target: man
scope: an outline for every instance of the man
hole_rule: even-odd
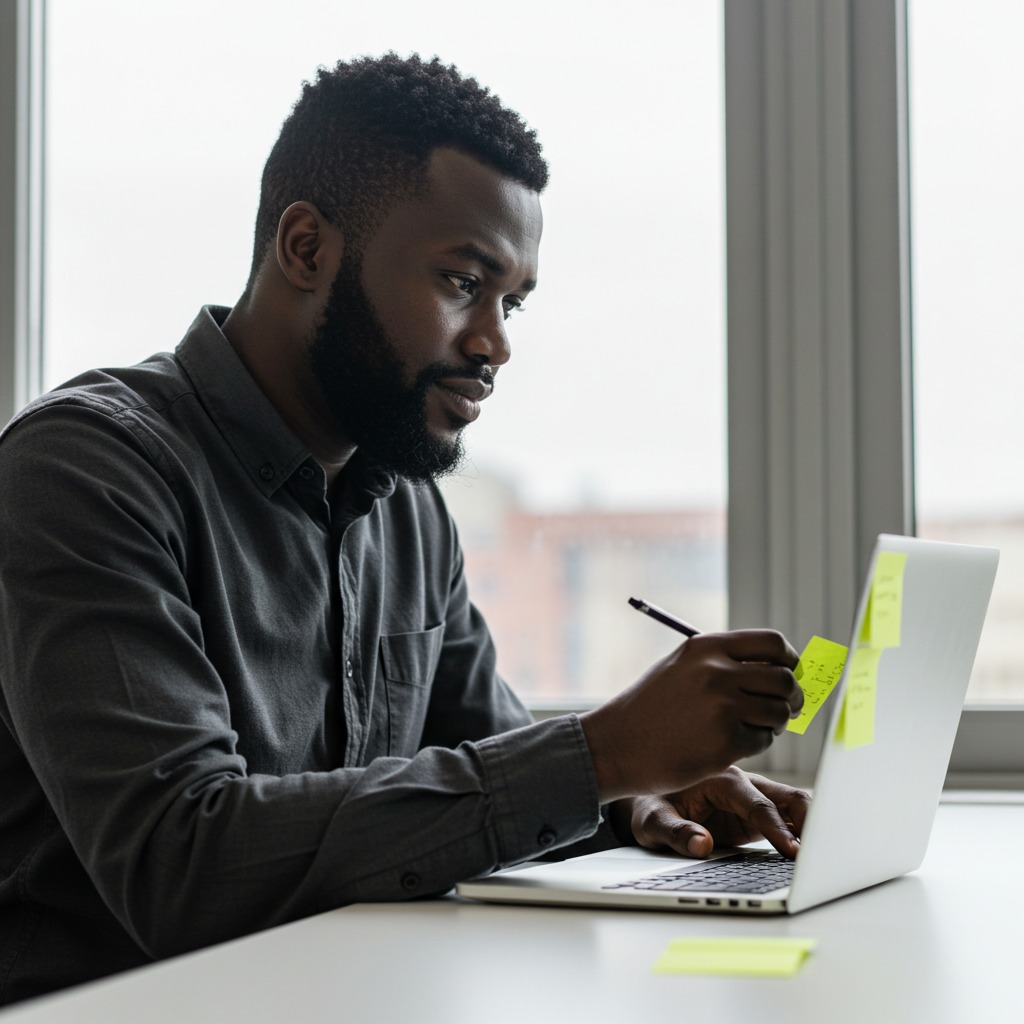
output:
[[[90,372],[27,407],[0,439],[0,718],[0,993],[10,1002],[354,901],[398,899],[442,893],[459,879],[557,850],[566,855],[630,840],[704,857],[714,844],[764,836],[793,857],[807,795],[731,768],[736,760],[764,749],[802,704],[792,648],[776,632],[752,631],[695,637],[599,709],[535,724],[499,677],[487,628],[468,599],[455,530],[432,480],[460,463],[462,429],[476,418],[510,352],[505,322],[536,284],[545,168],[534,134],[485,90],[439,63],[388,56],[340,64],[306,86],[264,169],[251,280],[234,309],[204,308],[177,349],[129,369]]]

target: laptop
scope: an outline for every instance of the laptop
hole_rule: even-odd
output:
[[[750,914],[793,914],[904,874],[920,866],[929,840],[995,576],[998,550],[881,534],[873,552],[849,643],[851,654],[861,640],[880,553],[904,554],[898,646],[886,646],[878,660],[873,742],[851,747],[839,731],[851,660],[820,716],[828,716],[826,737],[815,780],[814,793],[796,862],[788,861],[765,846],[721,850],[705,861],[688,860],[672,853],[625,847],[553,863],[521,865],[457,885],[458,895],[482,901]]]

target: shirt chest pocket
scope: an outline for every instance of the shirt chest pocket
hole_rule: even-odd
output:
[[[417,751],[422,733],[431,692],[431,684],[440,657],[444,628],[443,624],[429,630],[380,636],[380,646],[387,697],[389,740],[388,752],[390,756],[410,757]]]

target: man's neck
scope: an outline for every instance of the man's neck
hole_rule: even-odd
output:
[[[355,452],[356,446],[340,436],[338,430],[327,427],[333,420],[309,366],[306,343],[295,335],[294,320],[259,308],[244,294],[223,323],[222,330],[243,364],[292,431],[307,447],[324,470],[330,488]]]

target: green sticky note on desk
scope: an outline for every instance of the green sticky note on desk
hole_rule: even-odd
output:
[[[781,937],[717,937],[673,940],[655,963],[653,969],[655,973],[678,973],[785,977],[795,974],[815,944],[814,939]]]
[[[847,647],[817,636],[813,636],[802,653],[797,667],[794,673],[804,692],[804,704],[799,716],[788,723],[787,731],[803,734],[841,677],[848,652]]]
[[[860,639],[861,643],[876,648],[899,647],[901,638],[901,617],[903,594],[903,580],[907,553],[881,551],[877,554],[868,606],[865,612]]]

